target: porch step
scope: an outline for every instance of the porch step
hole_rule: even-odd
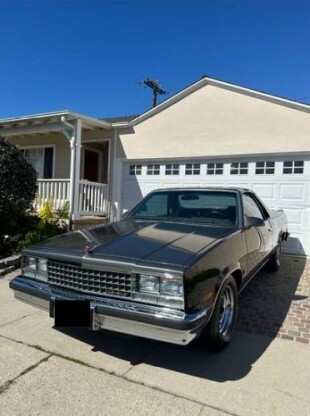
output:
[[[106,224],[109,220],[107,217],[103,216],[84,216],[80,218],[73,220],[73,229],[76,230],[83,229],[95,226]]]

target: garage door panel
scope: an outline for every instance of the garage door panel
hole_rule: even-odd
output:
[[[276,184],[258,183],[254,183],[252,188],[254,192],[258,194],[262,198],[266,199],[267,200],[272,200],[276,198]]]
[[[304,184],[294,183],[281,183],[280,186],[280,197],[284,200],[291,200],[300,201],[304,200],[305,192],[305,186]]]
[[[250,183],[242,182],[226,182],[226,184],[222,186],[225,186],[234,188],[239,187],[246,188],[250,189]]]
[[[230,187],[239,187],[252,189],[264,202],[270,209],[284,209],[287,215],[291,236],[289,240],[284,246],[284,251],[296,254],[310,254],[310,159],[304,158],[304,174],[284,174],[284,160],[291,160],[290,156],[279,158],[265,156],[249,160],[244,159],[236,160],[219,160],[218,162],[210,160],[188,160],[184,161],[176,160],[163,161],[153,160],[146,162],[138,161],[134,162],[142,169],[136,176],[130,175],[129,162],[124,162],[126,166],[123,170],[123,191],[122,208],[130,209],[149,192],[158,188],[181,187],[223,186]],[[275,161],[275,170],[270,173],[265,170],[257,172],[257,162],[264,160]],[[231,162],[241,163],[248,162],[248,168],[246,173],[231,174]],[[147,165],[160,165],[159,172],[148,174],[149,170]],[[179,169],[171,174],[166,174],[168,163],[171,171],[171,164],[179,165]],[[186,163],[193,166],[191,174],[187,174]],[[194,174],[194,168],[196,164],[200,165],[199,174]],[[258,165],[261,169],[262,164]],[[221,170],[220,174],[217,169]]]
[[[160,188],[161,186],[160,187],[160,183],[159,181],[157,182],[149,182],[145,183],[144,192],[144,194],[146,194],[152,191]]]
[[[172,188],[179,187],[180,185],[179,183],[175,182],[170,182],[166,183],[163,183],[162,188]]]
[[[293,208],[284,207],[280,208],[283,209],[287,217],[289,224],[299,225],[302,226],[303,218],[303,210],[299,208]]]

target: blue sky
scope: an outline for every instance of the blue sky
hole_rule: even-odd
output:
[[[0,83],[0,118],[67,109],[97,117],[141,113],[151,107],[151,90],[142,87],[139,82],[148,77],[158,80],[172,95],[206,74],[212,77],[285,97],[310,103],[310,2],[288,1],[75,1],[0,1],[0,46],[1,50]]]

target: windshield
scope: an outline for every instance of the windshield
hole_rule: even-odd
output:
[[[214,224],[217,225],[236,225],[237,217],[237,196],[235,192],[215,191],[208,190],[196,191],[185,190],[171,191],[167,191],[155,192],[146,197],[132,212],[129,217],[131,219],[179,221],[185,221]]]

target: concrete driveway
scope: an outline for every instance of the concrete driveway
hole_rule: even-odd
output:
[[[306,339],[309,314],[309,264],[300,259],[286,258],[281,270],[272,277],[265,272],[256,278],[240,298],[240,317],[236,334],[230,347],[220,354],[212,354],[202,350],[196,345],[181,347],[108,332],[92,332],[85,330],[71,330],[61,331],[53,328],[53,321],[45,313],[15,300],[8,284],[12,274],[0,280],[0,415],[133,415],[187,415],[203,416],[226,415],[308,415],[310,411],[310,345],[300,339]],[[280,339],[284,335],[288,336],[292,324],[305,325],[300,327],[304,332],[293,335],[288,339]],[[292,321],[293,316],[300,321]],[[300,316],[296,308],[301,309]]]

